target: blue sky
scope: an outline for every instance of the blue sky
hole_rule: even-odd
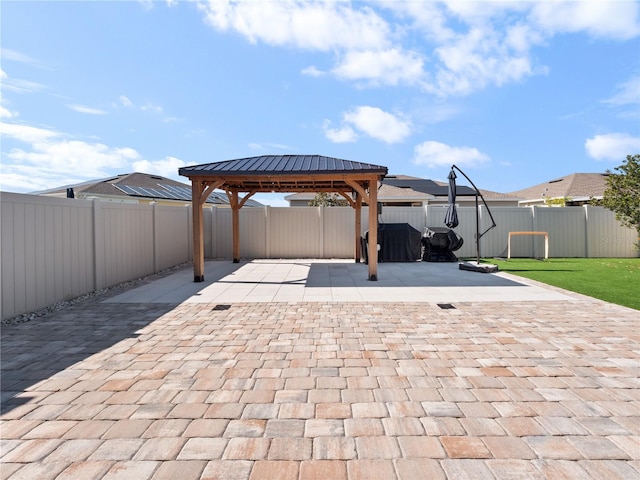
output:
[[[264,154],[320,154],[387,166],[390,173],[444,180],[452,163],[462,168],[478,187],[506,193],[576,172],[602,172],[620,165],[628,154],[640,153],[640,3],[633,1],[589,2],[456,2],[176,1],[44,2],[4,0],[1,8],[1,190],[29,192],[135,171],[154,173],[188,182],[177,174],[178,167]],[[255,196],[257,200],[279,206],[282,197]]]

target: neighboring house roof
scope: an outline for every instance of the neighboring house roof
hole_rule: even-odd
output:
[[[97,196],[145,198],[149,199],[191,202],[191,186],[165,177],[146,173],[134,172],[135,173],[121,174],[116,176],[53,189],[33,193],[42,195],[61,196],[66,195],[67,188],[73,188],[75,195],[83,197]],[[227,194],[213,191],[207,200],[208,204],[229,205]],[[258,202],[249,199],[246,206],[264,206]]]
[[[435,180],[424,179],[402,175],[388,176],[383,180],[383,184],[397,186],[403,188],[409,188],[412,190],[428,194],[434,197],[448,197],[448,182],[442,182]],[[487,199],[515,201],[519,199],[514,195],[479,189],[480,193]],[[456,196],[475,196],[475,190],[468,186],[456,184]]]
[[[573,200],[587,200],[591,198],[601,198],[607,186],[607,180],[608,174],[604,173],[575,173],[563,177],[510,193],[521,198],[526,202],[541,201],[545,199],[558,198],[570,198]]]
[[[401,176],[389,176],[383,180],[383,185],[388,185],[404,189],[409,189],[418,192],[424,193],[435,197],[448,195],[448,183],[439,183],[429,179],[413,178]],[[456,193],[460,196],[475,196],[475,190],[469,187],[461,185],[456,185]]]
[[[403,175],[388,175],[382,181],[378,191],[378,201],[385,201],[448,201],[448,182],[441,182],[422,178]],[[510,201],[517,202],[518,198],[508,194],[479,189],[485,199]],[[285,200],[290,201],[309,201],[313,199],[315,195],[307,193],[299,193],[286,196]],[[475,196],[475,190],[470,187],[462,185],[456,185],[457,196],[466,197]]]
[[[377,198],[381,202],[396,200],[401,200],[407,202],[411,201],[420,202],[434,198],[428,194],[407,189],[384,184],[384,182],[379,186]],[[289,202],[294,201],[298,202],[314,200],[316,193],[304,192],[302,193],[296,193],[285,196],[284,199]]]

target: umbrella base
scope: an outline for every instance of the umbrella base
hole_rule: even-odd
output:
[[[472,271],[484,273],[494,273],[499,270],[498,266],[494,264],[479,264],[476,262],[465,262],[459,264],[459,269],[462,270]]]

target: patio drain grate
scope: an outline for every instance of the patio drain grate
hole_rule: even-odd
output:
[[[227,304],[217,304],[219,305],[215,305],[212,309],[212,311],[221,311],[230,309],[231,305]]]
[[[438,303],[437,306],[442,309],[456,309],[456,307],[449,303]]]

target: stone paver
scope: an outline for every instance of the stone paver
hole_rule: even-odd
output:
[[[552,295],[539,301],[450,301],[456,308],[445,310],[428,301],[301,301],[228,303],[229,309],[215,309],[216,304],[199,302],[171,304],[92,299],[27,322],[2,328],[2,424],[0,428],[0,469],[3,479],[39,478],[152,479],[166,478],[251,480],[264,478],[327,479],[500,478],[609,478],[640,479],[639,312],[551,289]]]

